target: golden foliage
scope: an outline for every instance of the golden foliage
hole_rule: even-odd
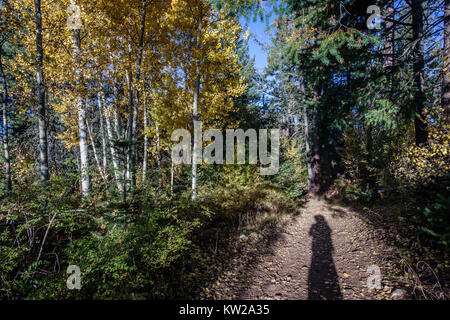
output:
[[[403,178],[411,182],[427,182],[433,179],[445,176],[450,173],[450,127],[448,119],[444,116],[440,119],[432,117],[432,115],[428,115],[429,131],[429,138],[428,145],[420,146],[408,146],[406,142],[402,146],[403,151],[399,157],[395,169],[395,174],[399,177]],[[439,114],[444,114],[441,110]]]

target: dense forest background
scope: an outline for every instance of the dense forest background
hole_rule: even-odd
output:
[[[76,0],[0,0],[0,56],[2,163],[0,202],[0,299],[98,299],[199,298],[236,253],[236,245],[247,233],[274,231],[283,215],[297,215],[311,196],[357,208],[376,230],[387,230],[390,242],[400,251],[389,273],[417,299],[445,298],[448,293],[448,251],[450,238],[450,120],[450,0],[367,1],[293,0],[272,1],[240,0]],[[258,165],[173,165],[171,133],[180,127],[192,132],[194,120],[202,120],[203,129],[282,129],[279,174],[260,177]],[[240,18],[268,20],[269,14],[274,18],[268,64],[263,73],[257,71],[247,45],[251,35],[240,23]],[[79,265],[83,276],[81,290],[68,290],[66,283],[68,265]],[[366,9],[373,4],[381,8],[381,19]]]

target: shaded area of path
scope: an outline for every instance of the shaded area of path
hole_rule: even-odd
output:
[[[217,279],[216,283],[205,289],[204,297],[211,299],[290,299],[294,300],[319,299],[378,299],[387,298],[367,288],[367,269],[373,265],[379,265],[383,274],[381,262],[385,248],[383,244],[368,235],[373,231],[355,212],[343,207],[331,205],[324,201],[311,199],[301,214],[295,217],[286,218],[283,229],[266,242],[262,241],[256,246],[251,246],[239,256],[231,261],[228,270]],[[251,260],[251,264],[244,262]]]

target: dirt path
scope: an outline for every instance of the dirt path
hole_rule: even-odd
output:
[[[343,207],[328,204],[324,201],[311,199],[300,215],[290,219],[281,230],[272,239],[250,245],[242,252],[245,258],[237,258],[232,261],[228,270],[220,277],[216,283],[206,290],[205,297],[220,299],[373,299],[389,298],[390,288],[376,292],[367,288],[368,266],[379,265],[381,260],[385,261],[389,251],[377,238],[373,230],[355,213]],[[249,242],[256,235],[248,235]],[[382,274],[384,269],[380,266]]]

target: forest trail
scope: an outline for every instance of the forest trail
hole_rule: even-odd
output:
[[[241,253],[247,256],[232,262],[228,271],[222,275],[212,287],[207,296],[224,299],[274,299],[278,300],[329,299],[385,299],[389,297],[389,293],[382,290],[377,293],[367,289],[368,267],[374,265],[386,257],[385,247],[382,241],[377,240],[376,232],[355,212],[347,208],[330,204],[322,200],[311,199],[300,215],[290,218],[281,230],[269,241],[250,246]]]

